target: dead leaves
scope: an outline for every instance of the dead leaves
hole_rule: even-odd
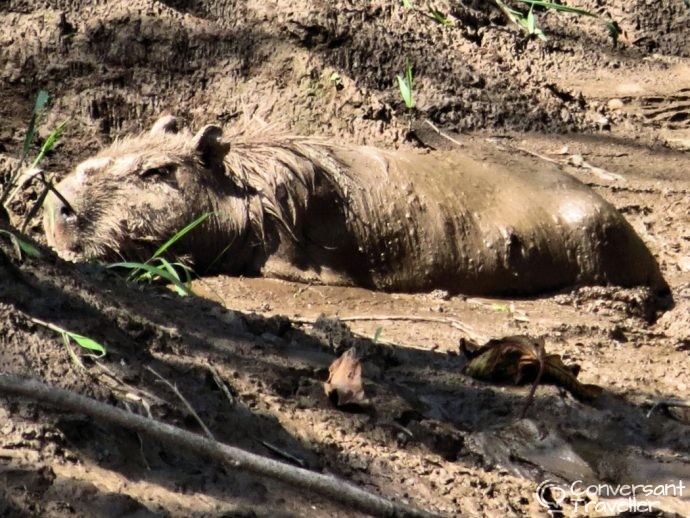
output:
[[[483,347],[471,348],[465,340],[461,340],[460,347],[461,351],[469,360],[462,372],[478,380],[500,383],[512,383],[516,385],[530,383],[538,384],[539,382],[559,386],[566,390],[580,401],[587,402],[594,400],[601,394],[602,388],[595,385],[583,384],[578,381],[579,365],[568,366],[564,364],[559,354],[545,354],[543,340],[535,340],[522,335],[490,340]]]
[[[362,382],[362,365],[360,360],[357,356],[356,349],[353,347],[345,352],[330,365],[328,381],[324,385],[325,392],[328,398],[332,401],[339,407],[351,405],[361,406],[367,403]]]

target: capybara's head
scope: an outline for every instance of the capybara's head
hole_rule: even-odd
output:
[[[179,254],[189,256],[196,264],[213,262],[213,253],[217,254],[243,232],[247,222],[242,197],[242,188],[226,175],[223,160],[230,146],[220,141],[222,130],[215,126],[206,126],[194,135],[186,130],[178,131],[178,121],[173,117],[167,116],[158,120],[148,133],[119,140],[93,157],[79,164],[76,169],[55,186],[57,193],[50,193],[44,205],[44,225],[48,243],[67,259],[146,260],[163,243],[196,218],[206,213],[213,213],[212,217],[182,240],[178,246]],[[221,210],[225,216],[217,217]]]

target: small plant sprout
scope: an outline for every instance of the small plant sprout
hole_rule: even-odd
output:
[[[537,26],[536,17],[533,10],[535,6],[544,8],[544,9],[573,14],[580,16],[588,16],[598,18],[598,15],[584,9],[569,6],[541,0],[517,0],[530,6],[529,11],[526,13],[510,7],[501,0],[494,0],[495,4],[500,8],[509,20],[524,30],[528,35],[537,37],[546,42],[547,38],[543,31]]]
[[[401,0],[402,5],[406,8],[408,9],[412,9],[413,8],[413,4],[411,0]]]
[[[40,90],[37,95],[30,121],[28,125],[22,148],[19,165],[11,174],[8,182],[3,186],[0,203],[4,208],[31,179],[38,178],[45,187],[26,215],[21,228],[22,233],[26,230],[29,222],[35,217],[47,194],[51,190],[61,197],[54,189],[50,180],[38,166],[48,152],[51,151],[62,134],[67,121],[62,122],[49,136],[43,144],[40,151],[27,170],[22,172],[23,167],[28,157],[31,145],[34,139],[38,122],[44,111],[50,95],[45,90]]]
[[[606,27],[612,40],[613,46],[615,48],[618,46],[619,40],[622,34],[622,31],[619,25],[616,21],[611,21],[606,23]]]
[[[173,285],[178,295],[183,296],[194,294],[191,288],[191,280],[194,272],[189,266],[179,262],[171,263],[162,256],[169,248],[212,215],[212,213],[205,213],[180,230],[157,249],[150,259],[143,263],[137,262],[120,262],[107,265],[108,268],[122,268],[130,270],[128,280],[136,282],[151,282],[157,279],[162,279]],[[182,271],[185,277],[184,282],[177,271]]]
[[[342,79],[339,73],[335,71],[331,73],[329,77],[329,81],[333,84],[336,89],[336,90],[340,90],[345,87],[344,86]]]
[[[541,0],[518,0],[523,3],[530,5],[530,7],[538,6],[547,9],[562,12],[579,15],[581,16],[598,17],[596,14],[590,11],[583,9],[555,3]]]
[[[400,75],[396,76],[402,98],[407,108],[411,109],[415,107],[415,103],[413,95],[413,68],[408,59],[404,76]]]
[[[433,5],[429,3],[428,10],[429,16],[434,20],[441,25],[445,27],[450,27],[454,25],[454,22],[450,19]]]
[[[373,343],[377,344],[383,331],[383,328],[381,327],[377,327],[374,333],[373,340],[372,338]]]
[[[63,342],[68,353],[73,362],[80,367],[84,368],[83,364],[71,346],[71,341],[73,341],[80,347],[90,352],[86,355],[96,359],[103,358],[106,354],[106,350],[104,346],[98,342],[90,338],[67,330],[57,325],[34,318],[30,319],[35,323],[49,329],[61,335]]]
[[[43,90],[39,90],[35,102],[30,121],[28,126],[23,145],[22,150],[21,162],[23,163],[28,155],[29,149],[34,138],[37,123],[49,99],[49,95],[47,91]]]
[[[536,36],[545,42],[547,38],[542,30],[536,26],[536,20],[533,9],[534,6],[531,6],[527,16],[527,31],[530,36]]]

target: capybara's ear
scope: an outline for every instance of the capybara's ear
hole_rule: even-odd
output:
[[[166,115],[159,118],[154,124],[150,130],[151,135],[166,133],[178,133],[179,129],[179,122],[177,118],[171,115]]]
[[[230,144],[221,142],[222,130],[220,127],[213,125],[207,125],[200,130],[193,138],[193,144],[194,148],[201,157],[204,164],[211,165],[221,163],[230,148]]]

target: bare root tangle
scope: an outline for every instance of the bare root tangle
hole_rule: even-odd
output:
[[[435,514],[391,501],[365,491],[341,479],[331,476],[316,473],[267,458],[201,436],[176,427],[131,413],[70,391],[51,386],[37,380],[21,378],[10,374],[0,374],[0,392],[21,396],[42,404],[47,403],[62,409],[79,413],[147,435],[171,445],[185,448],[190,451],[230,465],[237,469],[241,468],[329,498],[337,502],[376,516],[395,517],[431,517]]]

